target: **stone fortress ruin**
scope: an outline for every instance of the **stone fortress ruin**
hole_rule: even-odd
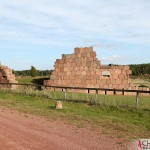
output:
[[[132,72],[129,68],[129,66],[118,65],[118,66],[111,65],[105,66],[107,65],[102,65],[100,61],[96,57],[96,53],[97,52],[93,51],[93,47],[87,47],[83,48],[75,48],[73,54],[66,54],[68,55],[63,54],[61,59],[57,59],[54,66],[55,68],[51,76],[50,75],[50,80],[45,80],[44,83],[45,86],[56,86],[73,87],[94,88],[113,88],[120,89],[125,88],[123,89],[128,89],[132,87],[131,80],[129,76]]]
[[[6,66],[0,64],[0,83],[18,83],[15,78],[15,75],[13,74],[11,69]],[[16,86],[14,85],[4,84],[0,84],[0,88],[13,88]]]

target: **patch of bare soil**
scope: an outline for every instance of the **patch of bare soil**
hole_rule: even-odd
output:
[[[47,119],[32,115],[27,115],[14,110],[12,110],[5,108],[1,108],[0,106],[0,150],[121,150],[126,148],[118,143],[118,139],[114,138],[111,138],[95,131],[91,131],[90,129],[86,128],[78,128],[75,126],[66,124],[62,122],[51,120],[47,120]]]

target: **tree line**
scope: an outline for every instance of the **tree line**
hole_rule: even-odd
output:
[[[132,75],[135,76],[150,76],[150,63],[146,63],[148,64],[133,64],[129,65],[131,70],[132,70]]]
[[[13,73],[17,76],[33,76],[31,77],[40,76],[48,76],[46,77],[50,76],[53,70],[38,70],[33,66],[32,65],[30,70],[23,70],[19,71],[17,70],[13,70]]]

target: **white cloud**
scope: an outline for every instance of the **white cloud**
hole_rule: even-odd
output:
[[[95,46],[97,50],[104,49],[109,50],[113,49],[118,49],[121,54],[122,47],[127,48],[126,52],[132,50],[125,45],[134,45],[133,50],[138,52],[142,49],[137,49],[139,44],[144,46],[147,45],[146,49],[150,49],[150,18],[149,20],[150,12],[150,0],[122,0],[124,1],[116,0],[72,0],[43,0],[45,1],[37,0],[0,0],[0,44],[3,45],[2,48],[8,47],[12,47],[16,48],[17,44],[12,44],[15,40],[15,43],[26,43],[26,45],[32,44],[38,47],[37,45],[48,46],[52,46],[56,45],[56,47],[65,48],[76,46],[91,46],[89,45]],[[117,52],[116,53],[117,55],[108,56],[103,58],[104,61],[109,63],[125,61],[126,58]],[[3,44],[1,41],[6,41]],[[99,55],[101,53],[98,51]]]
[[[100,0],[76,1],[72,0],[64,1],[65,0],[53,1],[54,0],[46,1],[24,0],[20,1],[16,0],[12,1],[7,1],[1,0],[0,13],[0,17],[2,21],[1,27],[5,27],[6,24],[11,26],[19,25],[13,30],[16,32],[16,36],[20,31],[23,34],[31,30],[36,33],[36,30],[42,31],[47,29],[47,31],[52,30],[55,35],[65,36],[70,35],[68,37],[78,36],[85,37],[86,35],[90,35],[90,37],[101,35],[105,39],[127,42],[148,42],[150,35],[150,19],[149,21],[150,12],[149,8],[150,6],[150,2],[146,0],[131,0],[121,1],[117,0],[111,1]],[[18,27],[28,29],[24,30],[18,31]],[[7,32],[5,36],[9,36]],[[10,33],[10,39],[11,37],[11,31]],[[30,26],[30,29],[27,27]],[[31,35],[27,35],[27,37]],[[51,37],[51,35],[48,36]]]
[[[145,62],[145,63],[149,63],[149,59],[150,58],[141,56],[133,55],[129,56],[131,55],[122,55],[114,54],[106,57],[101,57],[100,59],[103,65],[104,64],[108,64],[106,65],[111,64],[119,64],[123,65],[130,64],[141,64]]]
[[[109,57],[106,57],[100,59],[103,61],[110,61],[111,62],[118,61],[122,60],[122,56],[120,56],[113,54],[115,55],[113,55]]]

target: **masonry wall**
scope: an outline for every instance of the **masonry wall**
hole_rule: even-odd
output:
[[[13,74],[11,69],[6,66],[2,65],[0,65],[0,83],[17,83],[17,81],[15,79],[15,75]],[[0,88],[15,88],[15,86],[13,86],[5,84],[0,84]]]
[[[132,83],[131,85],[131,80],[128,76],[132,73],[128,66],[108,66],[102,65],[100,61],[96,57],[96,52],[92,50],[94,49],[91,47],[87,47],[83,48],[75,48],[73,54],[69,54],[67,55],[63,54],[61,59],[57,59],[54,66],[55,68],[49,80],[44,81],[44,85],[59,86],[83,87],[94,88],[116,88],[118,89],[123,88],[127,89],[133,87]]]

